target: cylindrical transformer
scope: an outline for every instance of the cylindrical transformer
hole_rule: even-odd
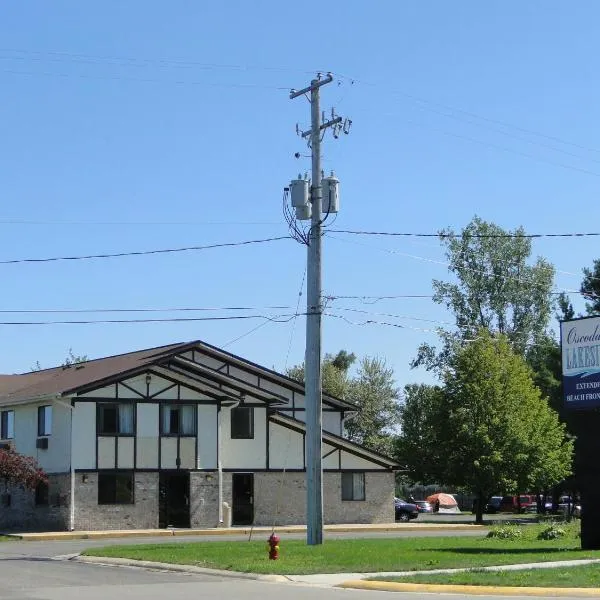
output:
[[[290,182],[291,205],[295,208],[301,207],[309,205],[309,181],[298,175],[298,178]]]
[[[339,209],[339,181],[335,176],[332,170],[331,175],[322,179],[322,213],[325,214],[338,213]]]
[[[310,204],[295,207],[296,217],[297,220],[310,220],[312,213],[312,208]]]

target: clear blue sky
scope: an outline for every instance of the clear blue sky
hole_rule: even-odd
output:
[[[476,214],[509,229],[522,224],[530,233],[600,231],[600,109],[597,64],[600,53],[600,6],[594,2],[330,2],[61,1],[3,2],[0,11],[0,260],[136,251],[256,239],[287,234],[281,210],[282,189],[297,172],[309,169],[306,147],[295,134],[295,124],[308,125],[309,105],[302,99],[289,101],[287,89],[305,85],[317,68],[341,75],[323,90],[323,109],[332,106],[353,120],[352,134],[324,144],[324,164],[341,178],[341,209],[335,228],[433,233],[445,226],[461,228]],[[294,314],[305,263],[305,248],[287,239],[267,244],[165,255],[70,262],[1,265],[1,310],[141,308],[257,307],[247,312],[160,313],[0,314],[0,321]],[[128,324],[1,326],[0,373],[28,371],[38,360],[44,368],[61,363],[69,349],[93,358],[197,337],[220,347],[263,323],[252,319],[235,321]],[[324,243],[324,291],[333,295],[431,294],[431,279],[448,277],[438,240],[330,235]],[[327,317],[324,328],[324,351],[348,349],[360,356],[380,355],[395,369],[398,385],[430,379],[428,374],[407,367],[419,343],[437,339],[427,330],[450,317],[428,299],[401,299],[370,304],[339,299],[329,307],[355,324]],[[296,322],[266,324],[226,348],[276,370],[303,360],[304,318]],[[556,289],[578,289],[582,268],[600,256],[598,238],[536,240],[533,252],[547,257],[561,271],[556,278]],[[369,319],[394,322],[407,328],[357,324]],[[402,318],[345,311],[341,308],[412,317]]]

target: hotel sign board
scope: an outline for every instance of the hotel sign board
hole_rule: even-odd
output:
[[[582,409],[600,406],[600,317],[587,317],[578,319],[561,322],[561,346],[563,393],[564,404],[566,408],[577,408]]]

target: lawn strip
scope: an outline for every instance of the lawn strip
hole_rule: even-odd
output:
[[[403,583],[463,585],[513,587],[549,587],[600,588],[600,564],[578,566],[520,570],[516,571],[470,571],[451,574],[433,574],[413,575],[398,577],[381,577],[373,578],[371,580]]]
[[[579,539],[573,536],[549,541],[535,540],[536,531],[532,527],[521,540],[509,540],[463,537],[439,537],[371,539],[340,539],[326,540],[322,546],[307,546],[304,541],[282,539],[280,546],[280,560],[268,561],[266,540],[247,542],[234,542],[230,541],[119,546],[89,549],[84,553],[91,556],[107,556],[205,567],[255,573],[303,574],[347,572],[411,571],[446,568],[469,568],[496,565],[590,558],[600,558],[600,551],[581,551]]]

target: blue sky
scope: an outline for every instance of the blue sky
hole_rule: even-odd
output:
[[[295,125],[308,126],[310,106],[303,99],[288,100],[288,89],[306,85],[316,70],[332,70],[337,81],[323,89],[322,105],[354,120],[351,135],[324,141],[324,169],[335,169],[341,181],[341,211],[333,228],[434,233],[444,227],[462,228],[475,214],[509,229],[522,225],[531,233],[600,231],[600,130],[598,70],[600,8],[597,3],[527,2],[257,2],[40,1],[1,4],[0,11],[0,260],[137,251],[259,239],[287,234],[281,208],[282,189],[299,171],[309,170],[308,149],[295,134]],[[306,249],[290,239],[255,245],[183,253],[70,262],[1,264],[0,310],[27,310],[255,307],[247,311],[162,312],[158,313],[0,314],[0,321],[30,321],[294,314],[304,271]],[[278,370],[303,360],[305,319],[266,324],[261,319],[86,325],[1,325],[0,373],[28,371],[37,361],[47,368],[62,362],[68,351],[97,357],[178,341],[201,339]],[[332,233],[325,239],[323,285],[326,294],[363,296],[430,295],[432,278],[448,278],[442,248],[436,239],[363,237]],[[394,368],[398,384],[430,380],[428,373],[408,369],[419,343],[437,339],[430,331],[450,316],[426,298],[380,301],[336,300],[330,306],[343,319],[328,317],[324,324],[324,351],[348,349],[360,356],[380,355]],[[596,238],[535,240],[533,253],[547,257],[557,267],[556,289],[578,289],[583,268],[600,255]],[[359,325],[370,318],[405,326]]]

